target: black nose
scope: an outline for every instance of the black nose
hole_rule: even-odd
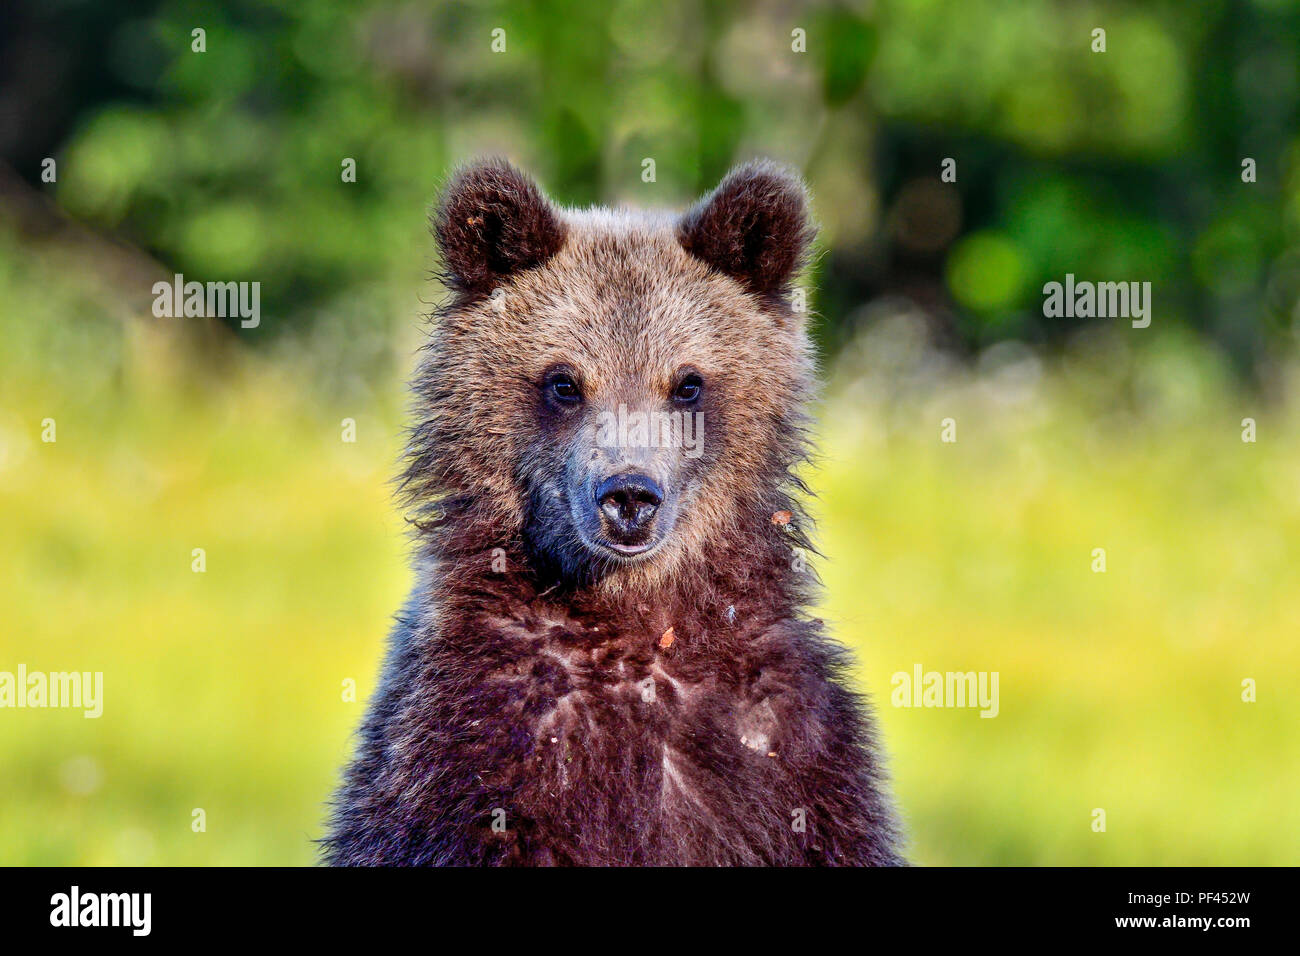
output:
[[[663,494],[659,486],[647,476],[633,473],[625,473],[612,476],[601,482],[596,491],[596,498],[601,511],[615,532],[623,536],[632,536],[647,529],[662,502]]]

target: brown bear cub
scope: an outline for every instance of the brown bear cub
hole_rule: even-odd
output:
[[[402,487],[418,532],[417,585],[397,620],[385,669],[336,802],[323,857],[332,864],[855,865],[903,862],[868,712],[844,681],[845,653],[804,610],[811,596],[797,469],[806,457],[806,406],[814,392],[814,362],[801,313],[790,308],[789,287],[814,234],[801,181],[767,162],[734,169],[711,195],[681,217],[607,210],[569,211],[554,207],[531,180],[502,161],[461,170],[447,190],[434,224],[453,299],[439,316],[415,379],[416,411]]]

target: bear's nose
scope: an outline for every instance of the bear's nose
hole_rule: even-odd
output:
[[[623,535],[631,535],[644,530],[648,527],[662,502],[663,494],[659,486],[648,476],[634,473],[622,473],[610,477],[601,482],[596,491],[596,496],[601,512],[615,530]]]

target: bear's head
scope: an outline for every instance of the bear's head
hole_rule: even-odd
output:
[[[735,168],[712,193],[683,215],[556,208],[527,176],[501,160],[466,167],[453,177],[436,212],[434,226],[453,300],[439,312],[416,383],[417,416],[405,479],[409,498],[434,515],[430,528],[462,514],[519,548],[536,570],[567,580],[650,586],[692,562],[728,562],[774,534],[798,507],[789,494],[799,481],[790,472],[804,457],[804,407],[811,394],[814,365],[801,310],[790,307],[790,282],[805,260],[814,233],[801,180],[769,162]]]

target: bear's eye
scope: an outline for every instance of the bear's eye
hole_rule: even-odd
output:
[[[697,401],[701,393],[703,384],[702,378],[698,374],[692,373],[684,377],[675,390],[673,397],[678,404],[691,404]]]
[[[547,379],[546,386],[548,393],[561,404],[570,405],[578,403],[581,399],[581,392],[574,378],[566,372],[554,372]]]

